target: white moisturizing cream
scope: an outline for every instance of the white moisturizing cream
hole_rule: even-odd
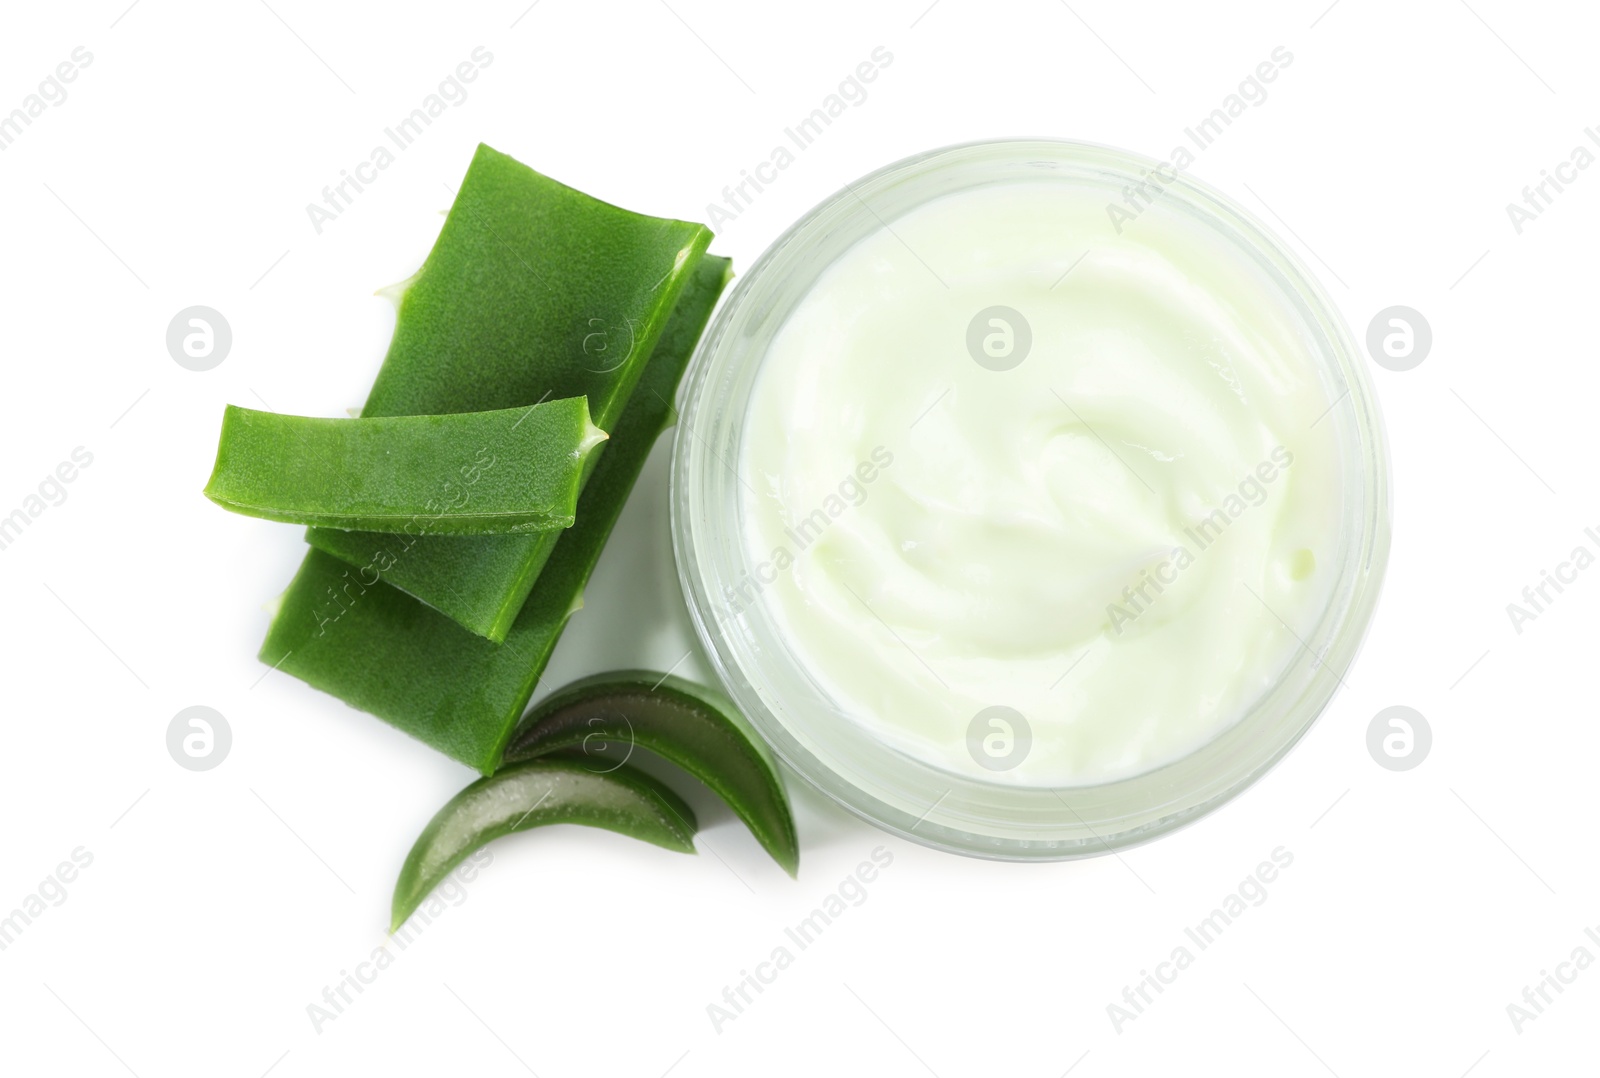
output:
[[[1118,231],[1095,187],[1027,180],[961,190],[919,204],[852,245],[818,276],[773,335],[751,390],[740,441],[740,526],[751,572],[724,596],[734,608],[761,603],[795,661],[841,716],[892,749],[948,773],[1021,786],[1091,786],[1141,774],[1191,753],[1240,720],[1280,676],[1324,616],[1341,553],[1345,480],[1328,390],[1291,294],[1270,280],[1270,270],[1174,201],[1160,199]]]

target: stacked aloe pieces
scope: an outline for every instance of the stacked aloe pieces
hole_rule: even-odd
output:
[[[374,440],[385,432],[402,442],[399,416],[448,425],[419,456],[424,472],[409,471],[419,503],[384,528],[369,512],[365,530],[308,529],[311,550],[280,604],[260,660],[377,716],[485,774],[493,772],[652,445],[672,417],[675,388],[729,273],[728,261],[704,254],[712,235],[703,225],[635,215],[560,184],[484,145],[474,157],[435,245],[417,275],[400,287],[394,337],[359,420],[312,421]],[[302,432],[273,459],[233,434],[295,419],[233,409],[227,419],[209,495],[225,504],[223,487],[269,483],[327,502],[356,500],[358,484],[382,485],[382,478],[349,457],[318,454]],[[507,508],[488,487],[519,479],[526,509],[547,509],[541,530],[521,530],[509,512],[475,534],[461,534],[466,510]],[[529,470],[513,457],[554,445],[583,454]],[[340,487],[305,471],[320,461],[343,475]],[[591,446],[585,428],[591,424],[610,437]]]
[[[261,661],[377,716],[488,776],[451,803],[425,834],[402,887],[416,901],[476,844],[506,830],[565,819],[607,826],[680,849],[695,829],[686,805],[645,775],[590,768],[580,777],[559,753],[572,747],[522,715],[657,436],[673,421],[675,390],[731,270],[727,260],[705,253],[712,234],[702,225],[627,212],[555,182],[489,147],[480,145],[433,249],[417,274],[397,289],[398,316],[392,342],[359,420],[307,419],[229,407],[207,496],[238,513],[309,525],[307,556],[282,600],[260,653]],[[797,856],[788,809],[766,750],[721,697],[677,682],[642,695],[632,674],[565,701],[566,714],[649,719],[672,690],[679,722],[648,746],[699,777],[736,776],[731,804],[791,873]],[[541,798],[548,821],[523,814],[511,829],[460,803],[486,783],[499,783],[489,801],[514,788]],[[523,748],[517,763],[505,763],[514,732]]]

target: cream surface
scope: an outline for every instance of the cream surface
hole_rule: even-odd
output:
[[[1170,200],[1158,202],[1116,234],[1104,208],[1121,193],[1040,181],[956,193],[914,209],[855,245],[825,272],[778,331],[756,380],[741,444],[742,529],[753,571],[745,601],[762,603],[803,665],[844,714],[889,746],[949,771],[1004,783],[1062,786],[1102,783],[1148,771],[1196,749],[1238,720],[1279,675],[1325,610],[1339,553],[1342,477],[1330,402],[1291,303],[1259,267]]]

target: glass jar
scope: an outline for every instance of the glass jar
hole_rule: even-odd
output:
[[[731,697],[791,769],[851,811],[886,830],[935,848],[999,860],[1055,860],[1110,852],[1157,837],[1212,811],[1253,783],[1288,752],[1329,704],[1354,658],[1376,605],[1389,547],[1389,476],[1382,424],[1363,363],[1337,310],[1299,259],[1236,203],[1168,166],[1112,148],[1057,140],[1000,140],[947,147],[891,164],[845,187],[789,228],[738,282],[702,340],[682,391],[672,475],[672,534],[680,579],[697,632]],[[1187,755],[1137,775],[1101,784],[1043,788],[957,774],[887,745],[832,698],[785,640],[784,633],[761,601],[731,611],[723,596],[754,569],[746,544],[738,465],[748,403],[770,341],[821,274],[854,244],[928,201],[974,187],[1043,180],[1103,189],[1108,202],[1123,202],[1126,189],[1150,184],[1157,168],[1163,204],[1201,223],[1252,265],[1292,316],[1324,389],[1343,467],[1343,504],[1339,556],[1327,606],[1270,688],[1227,728]]]

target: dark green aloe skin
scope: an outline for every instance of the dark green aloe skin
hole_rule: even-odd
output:
[[[233,511],[270,520],[345,529],[376,529],[414,535],[461,535],[530,532],[571,527],[587,459],[605,436],[592,424],[584,397],[497,411],[366,420],[309,418],[227,406],[215,467],[204,493],[214,502]]]
[[[641,771],[627,766],[599,774],[578,760],[553,757],[513,764],[468,786],[433,817],[410,851],[397,882],[392,903],[391,934],[403,924],[429,894],[463,859],[488,842],[505,835],[553,824],[580,824],[609,830],[679,852],[694,853],[693,840],[697,827],[692,810],[672,791]]]
[[[548,562],[503,644],[493,644],[379,579],[378,573],[349,565],[317,549],[311,550],[285,595],[260,652],[261,661],[377,716],[484,774],[494,772],[572,611],[578,606],[590,574],[657,437],[676,417],[671,401],[695,345],[731,272],[728,260],[707,255],[697,269],[609,441],[579,499],[575,526],[560,533]]]
[[[432,252],[401,294],[393,340],[362,413],[363,418],[481,411],[586,396],[596,425],[612,433],[712,237],[703,225],[630,213],[561,184],[486,146],[479,146]],[[382,579],[490,640],[503,641],[552,553],[555,537],[549,534],[422,538],[398,556],[392,536],[374,532],[312,530],[307,541],[356,568],[383,563]],[[607,446],[588,461],[589,468],[613,447]]]
[[[591,767],[601,771],[627,761],[634,749],[644,749],[678,766],[706,785],[733,809],[772,856],[792,877],[798,870],[799,849],[794,824],[778,772],[766,749],[731,703],[718,694],[684,680],[645,671],[624,671],[585,678],[551,694],[529,713],[505,754],[508,762],[538,758],[562,750],[581,750],[591,758]]]

